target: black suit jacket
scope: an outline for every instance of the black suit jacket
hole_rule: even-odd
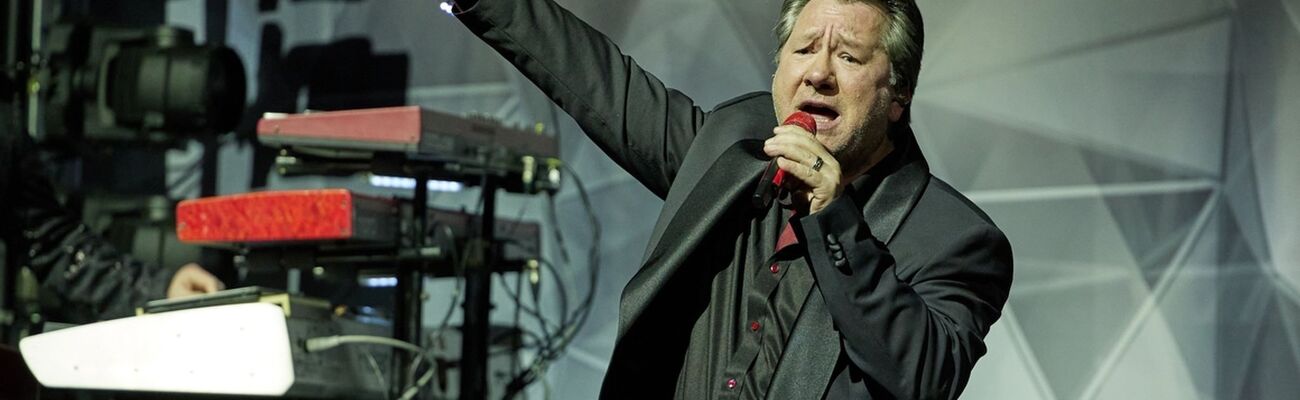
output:
[[[119,251],[87,227],[75,213],[69,211],[59,200],[53,183],[45,173],[35,145],[25,133],[12,131],[11,126],[0,127],[0,238],[8,247],[7,273],[14,279],[20,266],[28,266],[40,282],[40,306],[48,321],[83,323],[132,315],[135,308],[152,299],[164,298],[175,269],[142,263]]]
[[[692,322],[678,312],[684,300],[673,295],[673,287],[687,277],[697,250],[711,233],[745,218],[754,186],[766,162],[760,145],[777,123],[769,93],[742,95],[705,113],[683,94],[668,88],[626,56],[604,36],[549,0],[483,0],[464,6],[460,19],[570,114],[601,149],[665,202],[652,234],[643,265],[624,290],[620,307],[619,337],[602,387],[603,398],[658,398],[671,393],[681,369],[681,353]],[[910,140],[910,132],[900,136],[909,152],[900,168],[888,176],[867,200],[843,197],[821,212],[801,219],[797,231],[807,250],[821,296],[811,296],[801,311],[767,394],[772,399],[823,398],[839,360],[863,376],[864,393],[883,398],[954,398],[959,395],[976,360],[986,351],[982,341],[1006,300],[1012,277],[1012,254],[1006,238],[979,209],[946,184],[930,175],[923,157]]]

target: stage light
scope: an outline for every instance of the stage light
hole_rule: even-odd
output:
[[[369,182],[373,187],[403,189],[414,189],[416,185],[416,180],[412,178],[398,177],[378,175],[369,175]],[[427,180],[428,190],[438,192],[458,192],[463,190],[464,185],[461,182],[437,180]]]
[[[398,282],[397,276],[387,276],[385,277],[368,277],[360,278],[359,286],[372,288],[383,287],[396,287]]]

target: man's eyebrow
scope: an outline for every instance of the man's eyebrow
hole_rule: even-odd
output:
[[[861,40],[849,33],[842,31],[838,31],[833,34],[836,42],[840,42],[846,47],[858,50],[868,50],[871,48],[866,41]],[[814,28],[810,28],[798,34],[792,35],[794,39],[810,41],[820,40],[824,33],[824,29]]]
[[[806,29],[803,33],[794,36],[800,39],[807,40],[814,40],[821,37],[825,30],[815,27]]]
[[[836,33],[836,40],[845,46],[853,49],[866,50],[870,48],[865,42],[850,34],[841,31]]]

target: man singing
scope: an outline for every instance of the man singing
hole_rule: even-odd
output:
[[[741,95],[705,112],[684,94],[668,88],[622,53],[611,41],[550,0],[473,0],[458,2],[453,9],[467,27],[502,54],[577,121],[586,133],[614,160],[665,201],[641,268],[622,292],[619,335],[602,388],[602,398],[770,398],[775,399],[958,398],[976,360],[987,351],[982,341],[1006,302],[1012,278],[1012,252],[1006,237],[980,209],[930,172],[909,126],[909,109],[919,73],[924,36],[920,12],[912,0],[785,0],[777,29],[779,44],[771,92]],[[771,158],[784,170],[782,201],[752,202]],[[798,111],[811,114],[816,128],[777,124]]]

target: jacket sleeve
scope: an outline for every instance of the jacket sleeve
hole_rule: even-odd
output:
[[[8,181],[1,186],[0,203],[5,206],[0,212],[0,230],[13,253],[20,253],[23,264],[29,267],[41,283],[40,294],[43,312],[51,319],[64,322],[83,323],[131,315],[134,309],[149,300],[164,297],[174,270],[141,263],[118,251],[93,232],[61,204],[29,138],[22,134],[6,134],[0,141],[0,153],[8,152],[0,178]]]
[[[975,363],[987,350],[982,340],[998,317],[1008,295],[1012,278],[1012,255],[1009,241],[992,223],[950,224],[952,229],[939,230],[925,241],[926,253],[907,261],[916,272],[900,279],[899,266],[889,249],[871,234],[858,206],[847,196],[842,196],[824,209],[799,221],[807,242],[808,260],[841,339],[845,353],[852,364],[897,398],[928,399],[956,399],[965,386]]]
[[[469,29],[503,56],[573,118],[594,142],[618,164],[661,198],[665,196],[705,115],[688,96],[669,88],[626,56],[605,36],[550,0],[475,0],[457,2],[460,9],[467,10],[458,17]]]

